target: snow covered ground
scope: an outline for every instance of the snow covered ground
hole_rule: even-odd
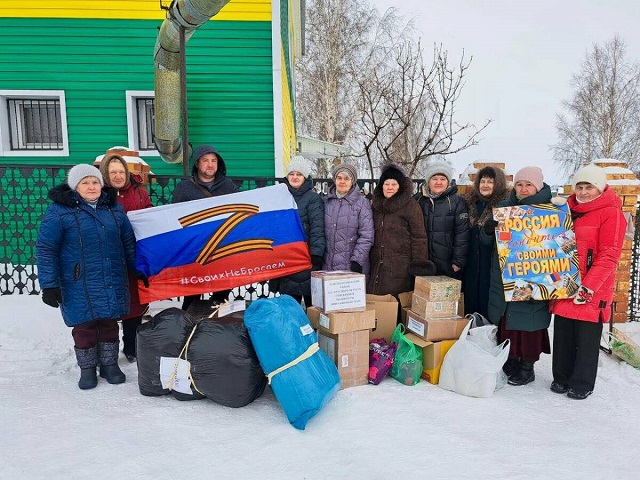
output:
[[[224,408],[208,400],[184,403],[169,397],[144,397],[138,393],[136,366],[121,358],[120,364],[128,379],[124,385],[109,385],[102,379],[95,390],[81,391],[77,388],[78,373],[69,329],[65,327],[58,311],[44,305],[37,296],[0,296],[0,479],[96,479],[117,478],[164,479],[190,478],[221,479],[402,479],[411,478],[454,479],[640,479],[640,371],[602,353],[595,394],[582,402],[549,392],[551,360],[547,355],[536,365],[536,382],[524,387],[506,387],[490,399],[467,398],[423,382],[409,388],[390,378],[378,386],[365,386],[340,391],[321,413],[310,421],[305,432],[292,428],[270,390],[252,404],[240,409]]]

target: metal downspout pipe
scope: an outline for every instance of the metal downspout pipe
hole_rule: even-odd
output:
[[[195,30],[204,24],[227,4],[229,0],[174,0],[169,8],[167,17],[161,25],[155,47],[154,59],[155,63],[155,145],[163,160],[168,163],[178,163],[182,161],[183,155],[182,137],[180,133],[181,117],[181,102],[180,79],[181,74],[180,49],[180,26],[185,28],[185,45]]]

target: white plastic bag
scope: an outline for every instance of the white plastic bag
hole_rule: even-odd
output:
[[[489,352],[467,337],[471,324],[471,320],[461,334],[460,338],[449,350],[444,359],[440,374],[439,387],[464,395],[475,397],[491,397],[496,390],[505,384],[500,381],[502,374],[502,367],[508,358],[509,344],[508,340],[497,346],[491,346]]]
[[[492,352],[497,345],[497,331],[498,327],[493,325],[479,326],[481,327],[470,328],[468,340],[476,344],[488,352]]]

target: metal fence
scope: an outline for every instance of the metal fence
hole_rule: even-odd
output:
[[[51,201],[46,197],[49,190],[64,181],[70,165],[41,166],[8,164],[0,166],[0,294],[39,294],[40,290],[37,280],[35,245],[42,215]],[[173,189],[184,177],[168,175],[151,175],[147,188],[153,204],[157,206],[170,203]],[[274,178],[262,178],[230,177],[243,191],[277,184],[282,179]],[[268,288],[265,283],[261,283],[234,289],[233,295],[238,298],[253,299],[268,296]],[[326,193],[331,183],[329,179],[318,179],[315,183],[318,193]],[[358,180],[358,184],[366,192],[371,192],[375,185],[375,180]],[[419,189],[422,181],[415,181],[415,190]]]

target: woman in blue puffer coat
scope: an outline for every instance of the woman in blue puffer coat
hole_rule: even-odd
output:
[[[369,202],[362,194],[357,184],[357,173],[354,166],[344,163],[335,167],[333,173],[334,182],[324,200],[325,209],[324,216],[326,245],[323,269],[332,271],[343,270],[369,274],[369,253],[374,241],[374,229],[372,209]]]
[[[116,191],[107,192],[103,190],[103,178],[98,169],[90,165],[76,165],[69,172],[66,184],[53,188],[48,195],[54,203],[47,208],[42,221],[36,246],[39,283],[43,292],[43,302],[55,308],[60,307],[65,324],[72,327],[76,356],[82,373],[78,384],[81,389],[92,389],[97,385],[96,366],[100,364],[100,375],[110,383],[123,383],[126,377],[118,366],[119,341],[117,319],[129,312],[129,295],[127,269],[135,272],[135,237],[130,223],[122,207],[116,202]],[[148,285],[146,277],[139,272],[138,278]]]

